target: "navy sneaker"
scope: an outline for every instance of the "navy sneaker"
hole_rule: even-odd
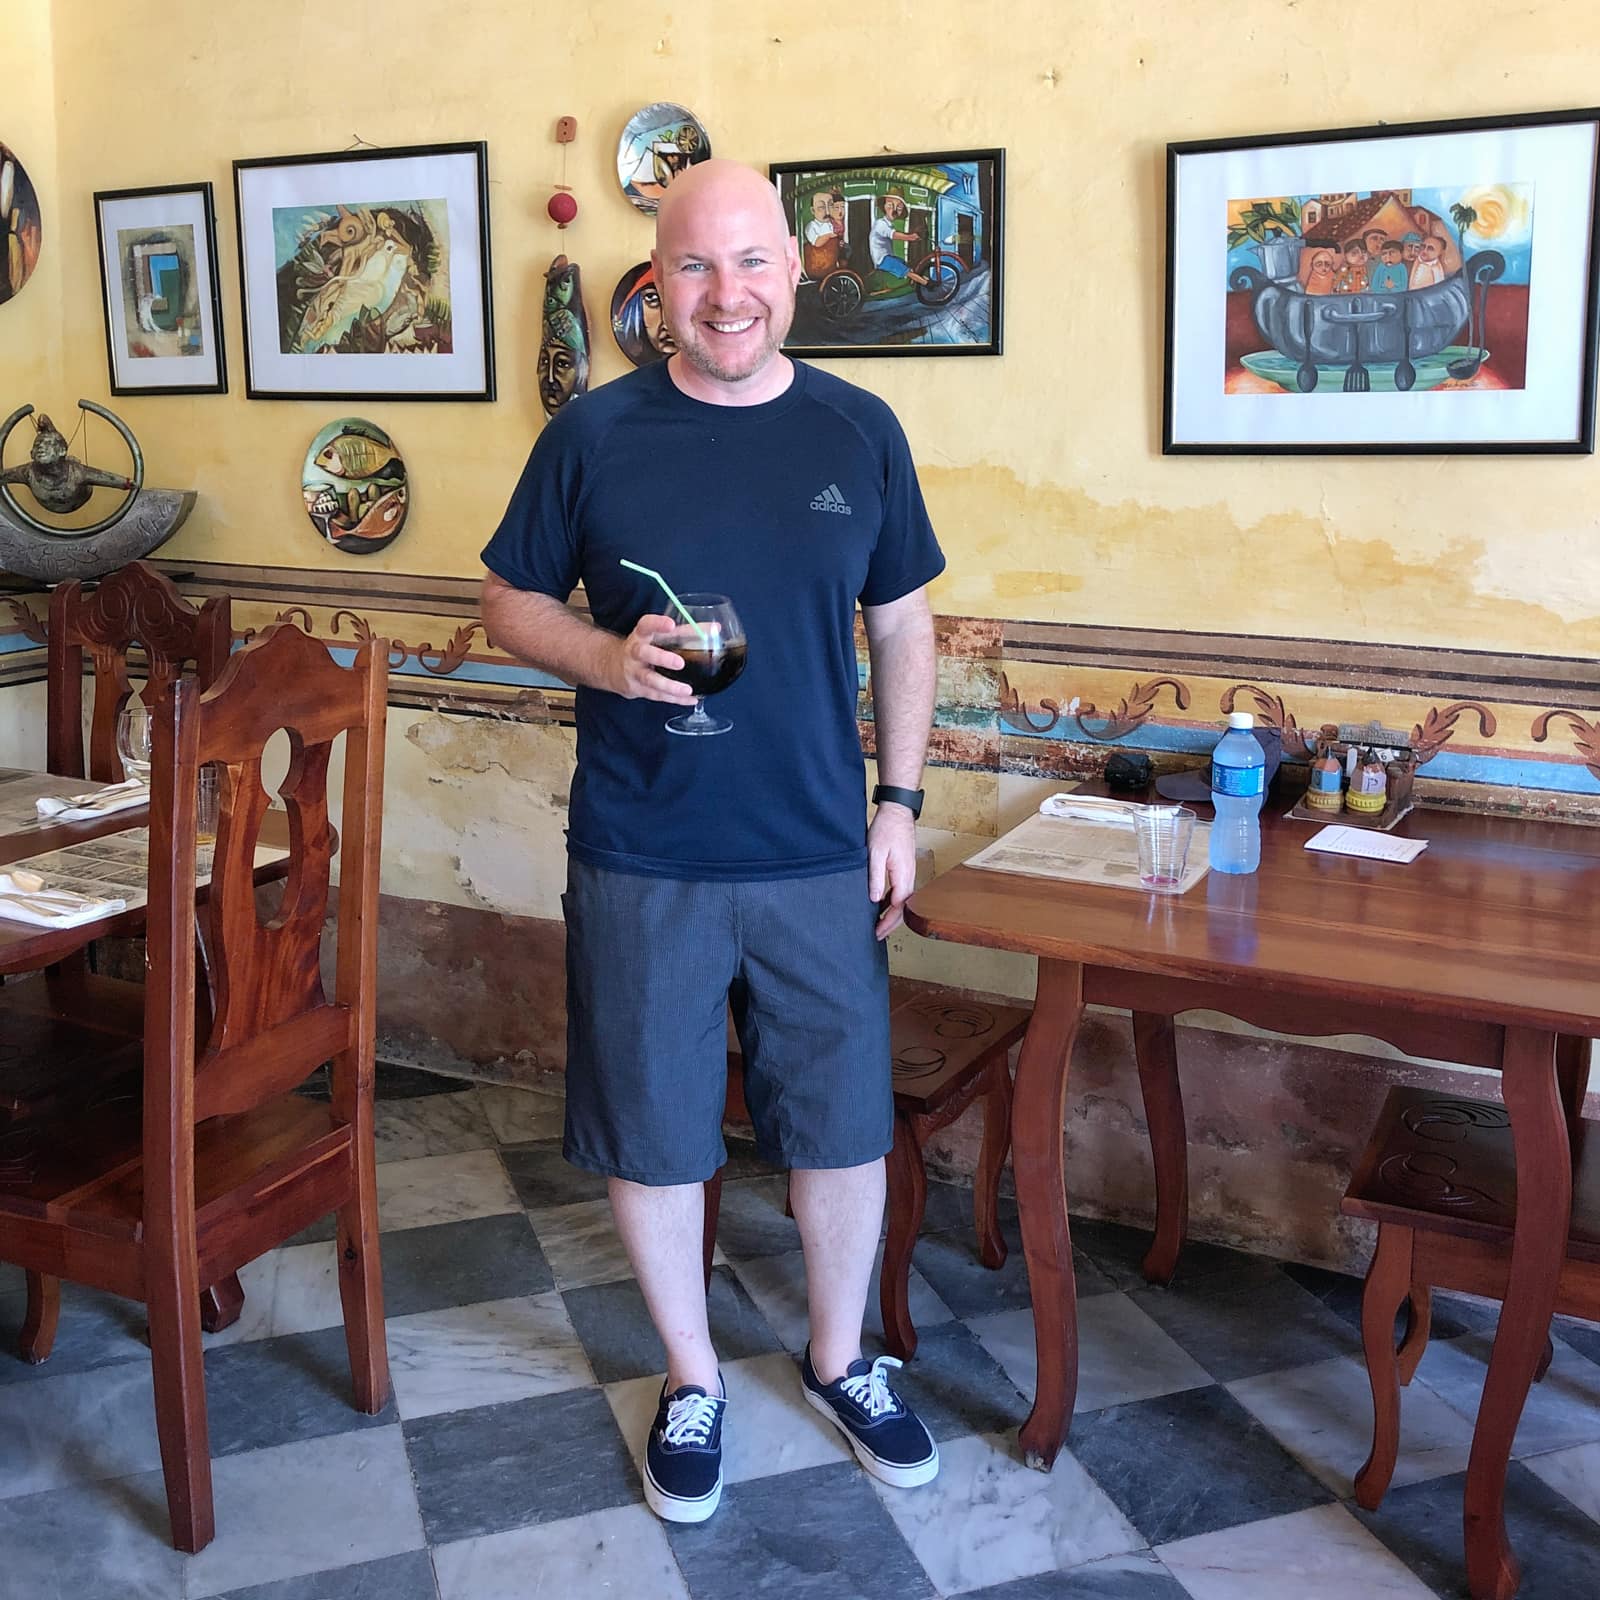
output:
[[[664,1386],[647,1443],[643,1473],[646,1502],[660,1518],[690,1524],[706,1520],[718,1507],[722,1490],[721,1430],[726,1399],[710,1396],[699,1386],[685,1385],[669,1395]]]
[[[871,1361],[863,1358],[851,1363],[844,1377],[824,1386],[812,1365],[808,1344],[802,1366],[802,1388],[808,1402],[845,1434],[862,1467],[881,1481],[896,1487],[913,1487],[931,1481],[939,1471],[938,1449],[926,1427],[889,1385],[886,1369],[901,1367],[901,1361],[885,1355]]]

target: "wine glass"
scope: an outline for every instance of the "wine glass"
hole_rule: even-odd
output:
[[[149,712],[143,704],[135,702],[123,707],[118,717],[116,739],[118,752],[128,777],[148,784],[151,764],[151,742],[152,724]]]
[[[683,606],[695,625],[685,621],[652,642],[679,655],[685,664],[681,669],[658,668],[664,677],[687,684],[697,695],[694,711],[676,716],[664,725],[670,733],[691,736],[706,736],[728,732],[734,724],[728,719],[713,717],[705,711],[704,698],[728,687],[741,673],[746,665],[747,645],[744,628],[727,596],[694,592],[681,597]]]

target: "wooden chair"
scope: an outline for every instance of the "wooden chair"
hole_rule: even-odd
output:
[[[373,1113],[378,870],[387,650],[382,639],[363,644],[352,670],[338,666],[319,642],[280,623],[236,656],[204,695],[193,680],[177,681],[157,707],[154,737],[148,920],[149,974],[142,1091],[113,1098],[60,1128],[43,1119],[16,1129],[0,1171],[0,1258],[143,1301],[148,1307],[157,1423],[174,1543],[192,1553],[211,1540],[214,1522],[201,1344],[199,1289],[281,1243],[329,1211],[337,1211],[339,1283],[357,1408],[375,1414],[389,1395],[378,1248]],[[257,913],[253,856],[268,801],[259,773],[264,745],[280,727],[289,730],[292,760],[282,790],[292,850],[282,902],[268,922]],[[196,1036],[196,783],[204,762],[221,768],[219,823],[210,888],[201,911],[213,976],[215,1017],[203,1042]],[[333,740],[346,734],[335,996],[325,996],[320,956],[335,838],[328,814],[328,772]],[[292,1093],[296,1085],[331,1058],[332,1100],[325,1103]]]
[[[152,704],[191,667],[203,687],[213,683],[228,660],[232,642],[231,601],[223,595],[194,608],[162,573],[144,562],[133,562],[86,589],[79,580],[62,583],[52,592],[47,647],[47,769],[60,776],[118,783],[126,775],[115,743],[118,716],[134,692],[129,653],[137,646],[144,652],[147,703]],[[79,955],[34,978],[0,988],[0,1029],[9,1039],[26,1038],[31,1048],[12,1065],[0,1064],[0,1128],[47,1111],[64,1095],[81,1102],[102,1092],[103,1081],[124,1071],[122,1044],[143,1037],[144,986],[91,972]],[[21,1352],[31,1363],[48,1359],[59,1317],[59,1284],[30,1274]],[[244,1299],[236,1281],[207,1287],[204,1324],[213,1332],[236,1320]],[[82,1048],[84,1030],[112,1036],[117,1046],[87,1057]],[[84,659],[87,652],[93,675],[87,753],[84,736]],[[203,983],[196,994],[203,1009],[210,1001]]]
[[[1362,1333],[1374,1409],[1373,1443],[1367,1460],[1355,1478],[1356,1499],[1368,1511],[1379,1508],[1397,1462],[1402,1386],[1409,1384],[1426,1350],[1431,1326],[1431,1290],[1438,1287],[1503,1300],[1508,1282],[1516,1214],[1516,1173],[1509,1119],[1504,1106],[1419,1088],[1391,1089],[1341,1206],[1343,1214],[1377,1222],[1379,1235],[1362,1296]],[[1573,1156],[1571,1227],[1556,1299],[1557,1313],[1600,1322],[1600,1126],[1580,1116],[1588,1077],[1588,1041],[1563,1037],[1558,1045],[1558,1078],[1567,1112]],[[1407,1322],[1398,1348],[1394,1339],[1395,1317],[1405,1304]],[[1537,1377],[1542,1379],[1553,1356],[1549,1338]]]
[[[1008,1255],[998,1224],[999,1183],[1010,1147],[1011,1080],[1007,1052],[1026,1030],[1031,1013],[1025,1008],[976,1000],[954,991],[920,985],[901,996],[892,1006],[890,1018],[895,1118],[894,1143],[887,1165],[888,1230],[880,1277],[880,1300],[887,1352],[904,1361],[913,1358],[918,1338],[909,1310],[909,1273],[913,1250],[924,1216],[927,1190],[923,1150],[929,1138],[955,1120],[980,1096],[984,1102],[983,1134],[974,1186],[975,1224],[983,1265],[998,1270]],[[750,1121],[742,1090],[743,1058],[730,1025],[728,1121],[746,1124]],[[722,1186],[720,1173],[705,1186],[704,1272],[709,1285]]]

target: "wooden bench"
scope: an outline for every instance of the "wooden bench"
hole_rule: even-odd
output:
[[[998,1222],[999,1181],[1010,1149],[1011,1080],[1007,1053],[1026,1031],[1030,1013],[1026,1007],[992,1002],[933,985],[907,983],[896,988],[890,1015],[895,1122],[893,1148],[887,1163],[888,1230],[879,1284],[886,1349],[900,1360],[912,1358],[918,1337],[909,1312],[908,1281],[913,1248],[922,1224],[927,1199],[923,1149],[931,1136],[950,1124],[980,1097],[984,1102],[982,1143],[974,1184],[974,1213],[981,1260],[992,1270],[1003,1265],[1007,1253]],[[743,1057],[730,1022],[726,1122],[748,1126],[750,1119],[743,1092]],[[706,1184],[704,1262],[709,1285],[723,1177],[720,1173]]]

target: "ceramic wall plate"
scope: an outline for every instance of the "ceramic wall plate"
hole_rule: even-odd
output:
[[[646,260],[627,270],[618,281],[611,300],[612,329],[619,347],[634,366],[643,366],[663,359],[677,351],[677,345],[666,323],[651,263]]]
[[[37,262],[42,240],[42,222],[37,194],[22,162],[5,144],[0,143],[0,305],[20,291],[31,275]]]
[[[685,108],[674,103],[660,102],[642,108],[628,120],[619,142],[617,160],[618,179],[625,195],[642,213],[653,214],[672,179],[687,167],[711,157],[712,151],[708,134],[697,118]]]
[[[400,532],[409,511],[409,489],[405,465],[386,431],[361,418],[344,417],[325,425],[314,438],[305,458],[302,482],[306,511],[321,537],[340,550],[352,554],[369,554],[386,548]]]

